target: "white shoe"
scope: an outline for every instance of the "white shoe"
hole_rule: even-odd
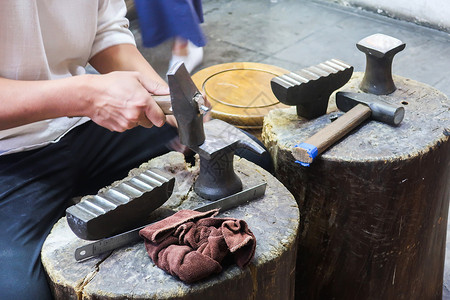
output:
[[[193,44],[189,41],[188,42],[188,54],[187,56],[183,56],[173,55],[172,53],[172,57],[169,63],[169,71],[176,62],[183,61],[186,68],[189,73],[190,73],[199,65],[200,65],[203,59],[203,47],[198,47]]]

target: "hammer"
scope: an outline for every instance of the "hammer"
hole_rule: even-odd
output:
[[[240,130],[225,122],[218,119],[203,123],[203,112],[207,109],[202,109],[205,105],[205,100],[193,82],[183,63],[179,62],[172,67],[167,74],[170,88],[173,112],[178,124],[178,131],[181,143],[200,155],[200,172],[194,186],[194,191],[203,198],[214,201],[241,191],[243,187],[240,179],[234,171],[233,163],[235,149],[240,148],[245,148],[261,156],[266,150]]]
[[[76,235],[83,239],[100,239],[140,226],[146,223],[149,214],[160,206],[169,198],[172,193],[175,179],[170,172],[156,169],[152,169],[126,179],[101,191],[96,195],[90,195],[83,197],[83,201],[66,209],[66,215],[69,226]],[[182,62],[169,76],[170,95],[161,96],[151,95],[166,115],[174,114],[179,124],[179,134],[181,141],[192,147],[204,144],[205,136],[203,128],[203,114],[209,110]],[[173,102],[173,98],[180,100]]]
[[[384,101],[379,95],[345,92],[336,92],[336,104],[338,108],[346,113],[335,121],[324,128],[303,142],[293,147],[293,155],[297,162],[304,166],[309,166],[313,161],[315,157],[323,152],[329,147],[348,133],[364,121],[370,117],[375,120],[390,124],[396,127],[403,119],[405,111],[402,106],[394,106]]]

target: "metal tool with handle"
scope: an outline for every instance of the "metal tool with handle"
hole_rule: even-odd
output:
[[[234,171],[234,153],[237,148],[244,148],[262,156],[267,151],[254,140],[237,128],[221,120],[217,119],[204,123],[202,109],[205,105],[205,100],[193,82],[183,63],[179,62],[170,69],[167,75],[171,90],[172,106],[178,125],[178,131],[181,143],[200,155],[200,172],[194,186],[194,191],[204,199],[216,200],[233,194],[242,191],[242,182]]]
[[[92,257],[141,240],[139,233],[140,230],[149,225],[149,224],[129,231],[112,237],[100,240],[78,248],[75,251],[75,259],[78,261]],[[266,186],[265,182],[258,185],[235,194],[194,209],[195,211],[204,212],[214,209],[219,209],[220,212],[225,211],[258,198],[265,194]]]
[[[339,109],[348,112],[306,140],[302,143],[295,146],[292,151],[294,157],[301,165],[308,166],[312,163],[315,157],[320,154],[364,121],[370,117],[375,120],[387,123],[396,126],[403,120],[405,109],[401,106],[395,106],[384,101],[379,96],[368,94],[344,92],[338,92],[336,95],[336,104]]]

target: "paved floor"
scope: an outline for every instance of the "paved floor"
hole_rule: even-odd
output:
[[[331,58],[340,59],[354,66],[355,71],[365,71],[365,56],[354,46],[360,39],[375,33],[385,33],[406,42],[406,49],[394,57],[393,73],[405,77],[429,84],[450,96],[450,34],[355,9],[309,0],[203,0],[205,22],[202,26],[208,38],[204,61],[198,69],[221,63],[244,61],[257,62],[275,65],[293,71],[320,63]],[[161,76],[165,76],[170,55],[170,41],[155,48],[141,50]],[[444,299],[450,299],[450,244],[447,238],[447,256],[444,280]],[[132,27],[139,45],[140,37],[137,21],[132,21]]]
[[[374,33],[384,33],[400,39],[407,45],[405,50],[395,56],[392,73],[427,83],[450,96],[450,34],[412,24],[407,22],[395,20],[356,9],[313,1],[299,0],[271,0],[279,2],[273,3],[268,0],[203,0],[205,22],[202,26],[208,38],[208,43],[205,49],[205,59],[199,69],[220,63],[247,61],[271,64],[291,70],[296,70],[320,63],[331,58],[338,58],[354,66],[356,71],[365,71],[365,56],[354,46],[359,40]],[[155,48],[141,49],[161,75],[165,75],[170,57],[170,41]],[[136,35],[139,41],[137,24],[133,23]]]

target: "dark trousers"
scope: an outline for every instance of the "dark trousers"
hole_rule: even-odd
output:
[[[175,129],[167,125],[161,128],[154,127],[150,129],[138,127],[123,133],[115,133],[101,127],[90,121],[74,129],[58,142],[36,150],[0,156],[0,299],[52,299],[40,259],[40,251],[43,243],[56,221],[64,215],[65,210],[73,197],[90,194],[96,194],[99,189],[127,176],[129,170],[154,157],[167,153],[170,149],[166,146],[177,134]],[[239,150],[235,153],[256,163],[271,171],[272,164],[269,156],[259,157],[245,150]]]

